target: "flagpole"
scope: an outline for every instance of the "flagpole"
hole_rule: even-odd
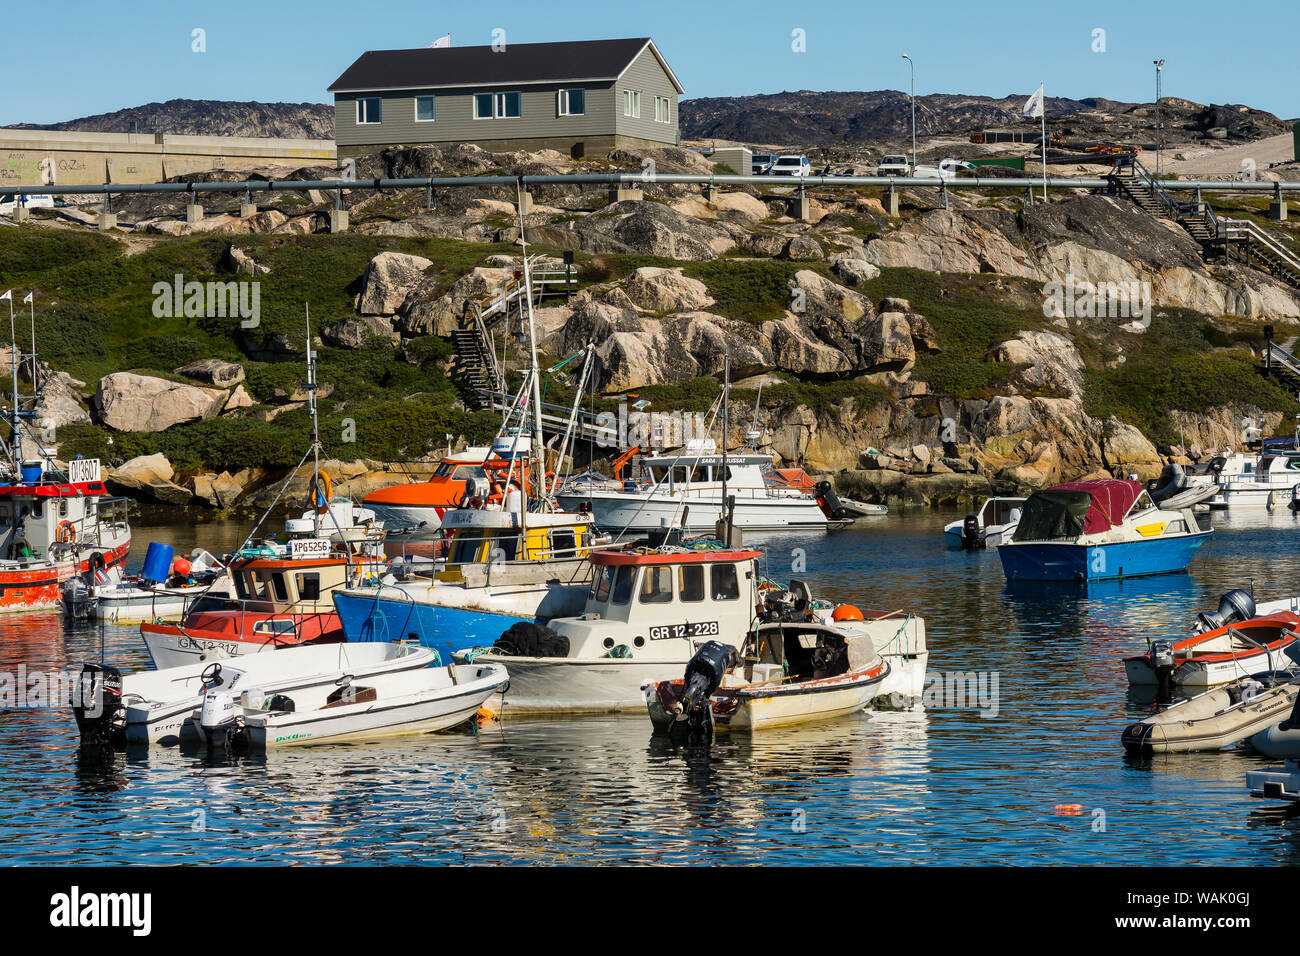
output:
[[[1042,100],[1040,104],[1041,137],[1042,147],[1043,181],[1043,201],[1047,202],[1047,161],[1046,150],[1047,142],[1045,130],[1045,83],[1041,84],[1042,94]]]

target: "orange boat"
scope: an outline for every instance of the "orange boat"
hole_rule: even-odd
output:
[[[110,498],[100,477],[98,460],[73,462],[75,482],[58,473],[43,473],[41,467],[25,466],[21,483],[0,484],[0,612],[36,610],[59,607],[61,583],[78,574],[106,569],[124,563],[130,548],[131,538],[125,499]]]

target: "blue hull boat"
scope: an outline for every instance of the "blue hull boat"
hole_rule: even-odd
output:
[[[1068,542],[1034,542],[1000,546],[998,551],[1007,581],[1096,581],[1185,572],[1197,550],[1213,533],[1208,531],[1195,534],[1102,544],[1080,544]]]
[[[1103,479],[1066,483],[1031,494],[1012,539],[997,548],[1008,582],[1093,582],[1183,572],[1213,529],[1202,529],[1190,507],[1160,508],[1138,481]]]

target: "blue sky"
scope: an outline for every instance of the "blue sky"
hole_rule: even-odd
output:
[[[1140,100],[1154,99],[1153,58],[1166,57],[1163,93],[1205,103],[1245,103],[1292,119],[1300,113],[1300,84],[1295,80],[1300,6],[1295,0],[1262,0],[1235,6],[1204,0],[1169,3],[993,4],[931,0],[927,3],[803,2],[760,0],[724,4],[707,0],[619,3],[608,0],[494,0],[490,3],[350,2],[315,0],[310,3],[168,0],[133,0],[129,5],[73,0],[52,6],[24,5],[4,17],[5,94],[0,100],[0,123],[53,122],[173,98],[329,102],[325,88],[363,50],[422,46],[449,31],[456,46],[487,44],[495,28],[505,29],[507,43],[651,35],[692,97],[798,90],[908,89],[908,69],[902,51],[915,58],[917,94],[952,92],[992,95],[1028,94],[1043,80],[1050,95]],[[205,30],[206,52],[192,51],[192,30]],[[792,51],[792,30],[804,30],[806,52]],[[1104,52],[1094,51],[1096,29],[1104,31]],[[979,24],[980,10],[994,22]]]

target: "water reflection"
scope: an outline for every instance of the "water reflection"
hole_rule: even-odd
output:
[[[1218,531],[1184,574],[1045,590],[1006,585],[996,553],[947,551],[941,527],[955,515],[907,514],[834,535],[778,534],[749,539],[764,550],[764,573],[775,580],[808,579],[817,597],[885,610],[912,609],[926,616],[933,671],[997,673],[1000,698],[995,718],[968,706],[940,706],[919,713],[869,715],[753,736],[719,734],[706,745],[681,746],[653,737],[641,715],[568,720],[519,720],[428,738],[211,759],[199,748],[138,750],[106,756],[78,752],[75,725],[68,709],[12,709],[0,717],[0,862],[265,863],[542,862],[801,863],[1300,863],[1300,815],[1252,801],[1244,792],[1244,771],[1268,762],[1244,751],[1127,759],[1118,742],[1122,727],[1149,706],[1130,693],[1119,658],[1145,649],[1147,637],[1180,633],[1226,589],[1254,582],[1259,600],[1300,592],[1300,525],[1292,514],[1214,516]],[[61,668],[103,656],[128,670],[149,665],[136,630],[65,622],[55,613],[0,616],[0,668]],[[225,551],[241,543],[246,524],[138,529],[139,556],[150,539]],[[1080,816],[1059,816],[1052,807],[1077,803],[1086,808]],[[1094,811],[1105,811],[1105,830],[1094,830]]]

